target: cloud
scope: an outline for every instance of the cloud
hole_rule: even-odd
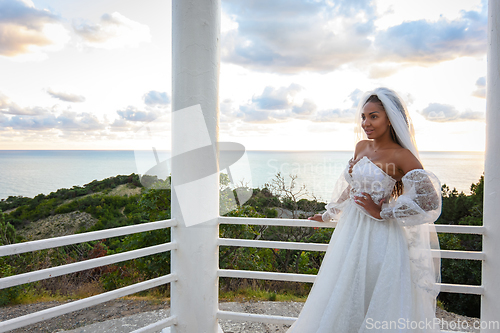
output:
[[[69,93],[63,92],[56,92],[49,88],[48,90],[47,88],[47,93],[52,97],[58,99],[62,101],[70,102],[74,103],[83,102],[86,100],[84,96]]]
[[[405,65],[404,64],[392,63],[378,63],[374,62],[374,63],[370,65],[368,71],[369,71],[369,75],[368,75],[370,79],[376,79],[388,77],[396,73],[405,67]]]
[[[481,98],[486,98],[486,77],[480,77],[476,82],[476,89],[472,94],[473,96]]]
[[[150,30],[148,26],[129,19],[118,12],[113,12],[115,13],[102,15],[99,23],[95,23],[87,21],[82,21],[73,23],[73,28],[76,34],[80,36],[86,46],[90,47],[108,49],[113,49],[127,47],[136,47],[142,43],[151,41],[151,37]]]
[[[243,119],[245,122],[256,123],[271,123],[284,122],[290,119],[291,114],[290,110],[273,110],[259,109],[253,104],[248,105],[241,105],[239,109],[243,115]]]
[[[100,121],[95,115],[88,113],[78,113],[68,110],[58,111],[57,105],[51,108],[40,107],[38,106],[27,108],[21,107],[8,98],[5,94],[0,93],[0,128],[5,129],[10,128],[14,130],[41,131],[56,129],[63,131],[94,131],[106,129],[106,122]]]
[[[265,0],[248,1],[228,0],[223,2],[224,20],[221,53],[222,60],[259,71],[292,74],[306,71],[323,73],[333,71],[347,64],[368,69],[371,78],[380,78],[392,75],[406,66],[417,64],[432,64],[461,57],[483,55],[486,49],[487,27],[487,3],[483,1],[482,8],[477,11],[462,11],[460,17],[454,20],[442,18],[436,21],[421,20],[405,22],[379,31],[374,23],[377,18],[374,8],[375,1],[365,0],[352,1],[302,0],[278,0],[270,2]]]
[[[117,132],[132,133],[142,126],[142,122],[147,122],[164,123],[169,121],[169,117],[161,117],[166,115],[165,109],[150,109],[146,108],[146,111],[142,111],[133,106],[129,106],[122,110],[117,111],[119,118],[115,119],[112,123],[106,119],[99,119],[96,115],[86,112],[78,113],[70,110],[72,109],[60,110],[55,106],[51,108],[33,107],[35,108],[21,108],[0,93],[0,131],[22,131],[41,138],[46,133],[61,133],[57,139],[70,139],[87,140],[92,136],[99,138],[106,138],[114,136]]]
[[[234,21],[234,29],[226,31],[222,37],[222,60],[262,71],[275,71],[283,73],[295,73],[303,71],[329,72],[366,55],[371,45],[368,37],[373,29],[374,10],[369,0],[330,2],[332,1],[297,1],[283,0],[269,1],[265,0],[249,1],[229,0],[222,3],[226,15]]]
[[[100,121],[93,115],[89,113],[77,113],[68,111],[64,111],[58,116],[51,114],[38,115],[34,116],[18,115],[13,116],[9,119],[4,119],[4,121],[0,122],[0,127],[6,128],[10,128],[14,130],[41,131],[56,129],[66,132],[81,131],[87,132],[101,130],[105,129],[106,125]]]
[[[223,125],[235,122],[237,120],[243,120],[244,116],[244,115],[240,110],[239,112],[239,107],[235,107],[233,101],[229,99],[225,99],[225,100],[221,102],[219,106],[220,112],[220,120],[221,126],[225,126]]]
[[[308,115],[312,114],[316,111],[317,107],[316,105],[312,100],[308,99],[304,99],[304,100],[301,106],[296,106],[298,105],[293,106],[292,111],[294,114],[303,115]]]
[[[170,99],[166,92],[160,92],[152,90],[151,90],[143,96],[144,101],[146,105],[151,106],[165,106],[170,104]]]
[[[293,99],[297,93],[304,89],[304,88],[297,84],[293,83],[288,87],[275,88],[271,86],[266,86],[263,92],[260,96],[253,96],[252,101],[259,109],[275,110],[286,109],[292,107]]]
[[[350,108],[341,109],[341,108],[322,110],[316,113],[310,120],[314,122],[326,122],[349,123],[353,123],[358,105],[360,100],[364,93],[364,92],[359,89],[356,89],[350,93],[348,97],[352,104]]]
[[[352,102],[352,108],[357,108],[361,98],[363,96],[364,92],[359,89],[355,89],[348,97]]]
[[[348,100],[352,103],[352,107],[343,109],[339,108],[318,110],[316,103],[310,98],[300,96],[305,90],[302,86],[293,83],[287,87],[277,87],[267,86],[260,95],[254,95],[251,102],[241,105],[235,106],[233,101],[228,99],[224,100],[220,105],[221,115],[221,123],[233,123],[237,121],[241,122],[267,124],[284,122],[296,119],[307,120],[315,123],[322,122],[353,123],[358,103],[363,93],[360,89],[356,89],[349,94]]]
[[[129,106],[123,110],[116,111],[120,118],[128,121],[139,122],[149,122],[157,119],[165,114],[157,110],[143,111],[139,110],[134,106]]]
[[[14,102],[7,96],[0,92],[0,114],[21,115],[37,115],[44,114],[48,112],[45,108],[39,107],[28,108],[19,106]]]
[[[0,55],[6,57],[24,60],[38,60],[46,58],[46,51],[60,50],[69,39],[68,31],[64,28],[59,17],[46,10],[36,9],[33,4],[25,1],[15,0],[0,0]]]
[[[106,116],[102,119],[94,114],[86,112],[73,112],[69,106],[62,111],[59,104],[49,108],[40,107],[22,108],[0,93],[0,135],[26,142],[62,141],[81,142],[89,142],[97,140],[130,140],[135,132],[143,126],[145,122],[149,122],[147,126],[160,126],[164,131],[169,121],[168,112],[164,108],[148,107],[143,111],[133,106],[117,111],[119,118],[108,120]]]
[[[341,109],[337,108],[337,109],[322,110],[317,114],[315,118],[311,119],[312,121],[317,122],[329,122],[348,123],[352,123],[354,120],[356,109],[354,108],[345,109]]]
[[[433,22],[425,20],[410,21],[391,27],[384,31],[379,32],[376,36],[374,44],[377,50],[379,60],[401,62],[435,63],[466,56],[475,56],[485,54],[487,39],[487,3],[483,2],[482,10],[478,11],[462,11],[460,18],[451,21],[443,18]]]
[[[482,112],[467,111],[461,112],[457,110],[454,106],[445,104],[435,103],[431,103],[419,113],[426,119],[430,121],[439,122],[462,121],[468,121],[473,120],[480,121],[484,120],[484,113]]]
[[[68,131],[91,131],[100,130],[105,128],[105,124],[101,123],[96,116],[89,113],[81,113],[79,114],[72,112],[67,111],[62,113],[57,119],[59,123],[59,128]]]
[[[477,79],[479,80],[476,81],[476,85],[479,87],[486,87],[486,77],[484,76]]]
[[[111,123],[109,127],[111,131],[116,132],[133,132],[140,127],[138,127],[134,126],[134,124],[122,118],[117,118],[119,119],[115,119],[113,123]]]
[[[224,121],[239,119],[246,122],[265,123],[270,123],[283,122],[292,119],[305,119],[310,115],[316,111],[316,105],[312,100],[305,98],[301,100],[296,96],[305,89],[297,84],[293,83],[286,87],[278,87],[266,86],[261,95],[254,95],[251,102],[243,105],[239,106],[238,110],[234,110],[230,102],[221,104],[221,113],[225,116],[221,119]]]
[[[19,115],[17,116],[12,116],[9,120],[2,123],[2,127],[9,127],[16,130],[45,130],[49,129],[56,128],[58,124],[55,115],[31,116],[25,116]]]

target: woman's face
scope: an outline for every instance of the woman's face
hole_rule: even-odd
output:
[[[390,135],[389,128],[390,122],[384,109],[380,103],[372,102],[367,102],[363,108],[361,115],[362,121],[361,125],[366,134],[369,139],[376,139],[384,136],[385,135]]]

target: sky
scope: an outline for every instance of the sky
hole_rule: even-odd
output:
[[[238,142],[250,150],[352,150],[354,142],[354,111],[363,92],[382,86],[395,90],[406,102],[415,127],[418,148],[423,151],[484,151],[487,24],[487,0],[428,0],[410,1],[388,0],[222,0],[220,88],[220,141]],[[171,105],[171,1],[159,0],[132,1],[128,0],[0,0],[0,150],[51,149],[129,150],[144,148],[143,132],[146,124],[155,124],[168,148]]]

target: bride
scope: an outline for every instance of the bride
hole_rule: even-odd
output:
[[[435,298],[439,292],[440,258],[430,249],[438,249],[437,237],[433,223],[441,213],[441,190],[439,181],[435,175],[423,169],[414,140],[414,132],[410,117],[403,102],[395,92],[386,88],[379,88],[365,94],[360,102],[356,118],[359,141],[356,146],[354,156],[337,182],[330,202],[326,206],[326,212],[309,218],[318,221],[339,220],[336,227],[311,292],[298,319],[287,332],[291,333],[440,332],[439,322],[435,317]]]

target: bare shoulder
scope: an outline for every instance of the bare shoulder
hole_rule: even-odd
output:
[[[360,140],[356,145],[354,155],[354,159],[357,159],[358,154],[364,150],[366,149],[366,147],[372,142],[369,140]]]
[[[411,151],[403,148],[404,149],[397,149],[395,152],[394,157],[399,168],[402,174],[405,174],[410,171],[416,169],[423,169],[423,167],[419,160],[415,157]]]

